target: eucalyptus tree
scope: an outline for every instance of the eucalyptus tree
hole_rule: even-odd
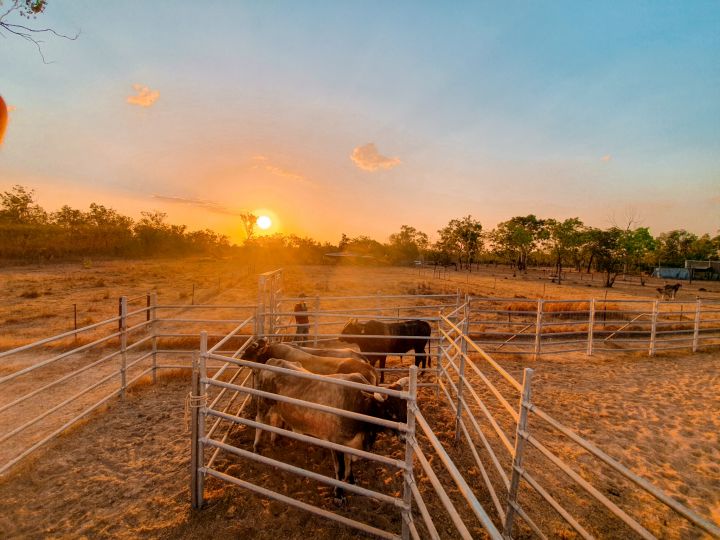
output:
[[[388,254],[392,262],[397,263],[407,263],[414,260],[421,259],[428,245],[428,235],[408,225],[402,225],[399,232],[390,235],[389,239]]]
[[[544,235],[546,238],[546,243],[554,260],[558,284],[561,284],[563,263],[570,256],[578,252],[585,239],[584,233],[585,228],[582,222],[579,218],[571,218],[561,221],[550,219],[544,220]]]
[[[520,271],[526,271],[529,256],[546,236],[546,230],[544,226],[544,220],[539,219],[533,214],[525,216],[516,216],[504,222],[499,223],[490,235],[496,253],[506,259]]]
[[[440,237],[435,247],[438,251],[447,255],[451,258],[456,258],[461,268],[464,263],[469,270],[473,262],[475,261],[483,246],[482,225],[470,215],[460,219],[454,219],[449,222],[447,226],[437,232]]]

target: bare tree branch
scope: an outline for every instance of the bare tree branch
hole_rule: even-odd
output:
[[[0,17],[0,35],[5,36],[3,30],[11,34],[19,37],[31,43],[36,47],[41,58],[44,64],[50,64],[45,57],[41,45],[45,42],[34,35],[50,34],[65,39],[73,41],[77,39],[80,35],[80,30],[73,36],[60,33],[51,28],[41,28],[37,29],[24,25],[7,22],[4,19],[14,12],[26,18],[33,18],[45,9],[45,2],[41,2],[34,4],[30,2],[25,2],[24,8],[21,0],[13,0],[10,6]],[[2,0],[0,0],[0,5],[2,4]]]

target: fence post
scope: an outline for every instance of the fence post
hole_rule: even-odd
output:
[[[265,333],[265,319],[264,315],[266,302],[266,278],[264,275],[260,275],[258,279],[258,305],[260,317],[259,316],[260,326],[260,331],[257,335],[259,336]]]
[[[465,382],[464,374],[468,349],[467,342],[467,335],[469,327],[469,318],[468,297],[466,294],[462,325],[460,327],[462,333],[460,336],[460,351],[461,349],[458,381],[457,404],[456,408],[455,431],[455,438],[456,444],[460,439],[460,423],[462,415],[462,395]]]
[[[514,450],[514,454],[505,520],[503,528],[503,537],[509,539],[511,538],[513,523],[517,508],[517,495],[521,476],[524,471],[522,467],[525,442],[528,436],[528,415],[531,405],[531,383],[533,370],[525,367],[523,375],[523,384],[520,402],[519,418],[516,431]]]
[[[438,332],[436,364],[436,398],[439,398],[440,394],[440,384],[442,372],[443,353],[443,349],[442,344],[444,337],[441,331],[442,325],[442,310],[438,310],[438,319],[437,324]]]
[[[318,294],[315,299],[315,307],[314,328],[314,347],[318,347],[318,340],[319,324],[319,320],[318,322],[319,317],[317,314],[320,310],[320,298]]]
[[[269,299],[265,309],[269,308],[268,333],[271,335],[269,339],[272,341],[274,340],[275,328],[275,312],[276,314],[274,283],[274,281],[271,277],[270,284]]]
[[[541,351],[542,320],[544,300],[542,299],[538,299],[537,308],[536,327],[536,331],[534,351],[534,357],[536,360]]]
[[[692,351],[695,352],[697,351],[699,342],[699,333],[701,317],[701,301],[698,297],[696,304],[696,308],[694,324],[693,340],[692,347]]]
[[[589,305],[589,315],[588,332],[588,336],[587,355],[591,356],[593,353],[594,323],[595,323],[595,299],[591,298]]]
[[[197,484],[199,475],[198,466],[198,417],[199,419],[198,409],[195,405],[194,401],[195,397],[199,395],[199,373],[197,353],[194,352],[192,360],[192,371],[191,392],[188,398],[191,412],[191,479],[190,483],[191,503],[192,508],[197,509],[201,507],[202,501],[198,499],[198,486]]]
[[[157,321],[156,323],[157,317],[156,311],[157,307],[157,293],[155,292],[148,295],[148,319],[150,321],[150,330],[152,337],[152,372],[153,384],[155,384],[157,379]]]
[[[199,377],[198,392],[194,398],[197,401],[193,404],[198,412],[197,427],[197,447],[196,452],[198,469],[196,481],[196,495],[198,508],[202,507],[204,500],[204,474],[202,470],[204,466],[204,450],[203,439],[205,436],[205,422],[207,399],[207,362],[207,332],[203,330],[200,334],[200,348]]]
[[[649,350],[649,356],[654,356],[656,351],[656,340],[657,324],[659,309],[659,300],[655,300],[653,304],[653,309],[651,319],[651,330]]]
[[[407,402],[407,422],[408,430],[406,434],[405,469],[403,475],[404,479],[403,498],[403,508],[401,512],[402,522],[402,540],[408,540],[410,536],[410,525],[412,521],[412,484],[414,483],[413,464],[414,452],[413,445],[415,441],[415,413],[417,406],[417,374],[418,368],[414,365],[410,367],[409,396]]]
[[[462,414],[462,393],[464,385],[464,372],[466,360],[466,346],[462,346],[466,343],[463,337],[461,348],[457,392],[457,400],[455,424],[455,442],[457,443],[460,438],[460,422]]]
[[[120,369],[121,387],[121,397],[124,398],[125,394],[127,378],[126,374],[127,358],[127,314],[128,310],[127,301],[127,296],[122,296],[119,300],[119,327],[120,335],[121,365]]]
[[[263,304],[258,304],[255,311],[254,328],[254,333],[257,338],[261,337],[263,333],[264,328],[263,317],[263,311],[264,307]]]

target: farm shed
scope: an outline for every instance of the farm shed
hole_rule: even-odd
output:
[[[655,277],[665,279],[686,280],[690,279],[690,271],[686,268],[662,267],[656,267],[652,273],[652,277]]]

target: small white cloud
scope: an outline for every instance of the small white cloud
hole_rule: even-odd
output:
[[[150,107],[155,103],[160,96],[160,92],[155,90],[151,90],[146,86],[139,84],[133,84],[133,87],[137,93],[136,95],[127,96],[127,103],[143,107]]]
[[[602,155],[601,160],[604,162],[609,162],[613,159],[611,155],[609,154],[607,154],[603,156]]]
[[[379,169],[390,169],[396,167],[402,163],[400,159],[396,157],[387,157],[380,154],[377,149],[374,143],[369,143],[362,146],[356,147],[350,156],[353,162],[360,168],[367,171],[375,171]]]

